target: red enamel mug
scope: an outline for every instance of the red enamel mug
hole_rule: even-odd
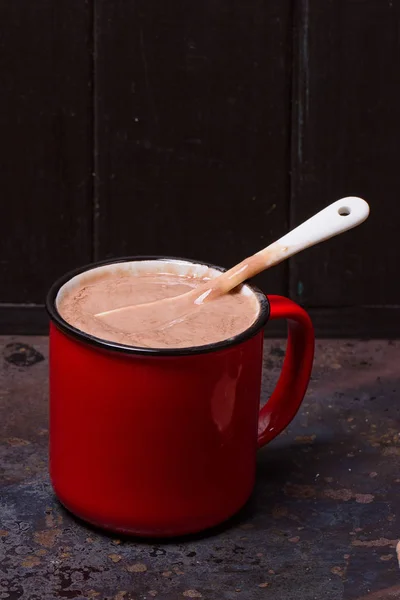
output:
[[[56,306],[63,293],[98,270],[121,268],[134,269],[144,261],[155,268],[163,261],[173,262],[178,269],[212,269],[215,276],[223,269],[184,260],[148,257],[133,257],[90,265],[68,274],[54,284],[47,297],[47,308],[50,318],[50,473],[56,495],[65,507],[80,518],[102,528],[121,533],[156,537],[175,536],[197,532],[219,524],[235,514],[249,499],[255,482],[256,452],[281,432],[295,416],[304,397],[311,373],[314,350],[314,335],[311,320],[305,311],[291,300],[278,296],[266,296],[251,284],[243,286],[242,292],[256,295],[260,312],[251,327],[237,336],[218,343],[184,349],[155,349],[131,347],[93,337],[75,328],[60,316]],[[277,386],[265,407],[260,410],[264,328],[270,320],[286,319],[288,324],[288,344],[282,370]]]

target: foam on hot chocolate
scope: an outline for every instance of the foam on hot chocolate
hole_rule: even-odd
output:
[[[259,304],[255,295],[247,288],[241,288],[213,300],[198,307],[182,319],[159,329],[136,333],[128,332],[111,327],[95,316],[98,313],[133,304],[140,304],[180,295],[209,280],[211,271],[205,268],[197,272],[192,268],[183,275],[182,270],[172,263],[166,263],[160,267],[158,263],[156,272],[149,266],[147,270],[145,264],[137,271],[124,268],[122,264],[120,269],[100,268],[88,272],[66,285],[57,299],[57,308],[64,320],[78,329],[95,337],[127,345],[156,348],[176,348],[200,346],[225,340],[238,335],[252,325],[259,313]]]

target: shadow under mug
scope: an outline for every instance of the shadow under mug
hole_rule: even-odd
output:
[[[257,449],[269,442],[287,426],[298,411],[309,383],[314,353],[314,334],[310,316],[291,300],[278,296],[265,296],[259,289],[246,284],[244,293],[255,293],[260,309],[256,320],[250,328],[233,338],[206,346],[184,349],[154,349],[130,347],[96,338],[75,328],[61,317],[57,309],[57,301],[64,290],[98,269],[135,269],[146,263],[156,268],[172,262],[184,273],[212,268],[214,277],[223,269],[186,260],[156,257],[130,257],[89,265],[66,275],[54,284],[47,297],[47,308],[50,318],[50,473],[56,495],[65,507],[80,518],[96,526],[124,534],[157,537],[178,536],[201,531],[227,520],[247,502],[254,486]],[[288,338],[286,354],[277,386],[266,405],[260,410],[264,328],[268,320],[288,319]]]

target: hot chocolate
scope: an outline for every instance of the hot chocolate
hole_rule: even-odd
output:
[[[218,273],[205,267],[180,269],[173,263],[159,262],[155,271],[152,264],[142,264],[138,269],[131,269],[121,263],[118,269],[101,268],[90,271],[70,282],[61,290],[57,299],[57,307],[60,314],[67,322],[84,332],[99,338],[131,346],[158,348],[180,348],[206,345],[228,339],[237,335],[251,326],[258,316],[259,304],[255,294],[245,286],[197,307],[182,319],[168,324],[164,327],[137,332],[128,331],[110,326],[94,315],[98,313],[133,304],[141,304],[179,295],[204,283]]]

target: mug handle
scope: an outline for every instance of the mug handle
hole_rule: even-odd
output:
[[[315,342],[313,325],[307,312],[293,301],[282,296],[272,295],[267,297],[270,304],[270,313],[269,320],[286,319],[288,324],[288,336],[286,353],[281,373],[276,387],[267,403],[260,411],[258,430],[258,448],[262,447],[273,439],[287,427],[297,413],[306,392],[310,379],[313,363]]]

